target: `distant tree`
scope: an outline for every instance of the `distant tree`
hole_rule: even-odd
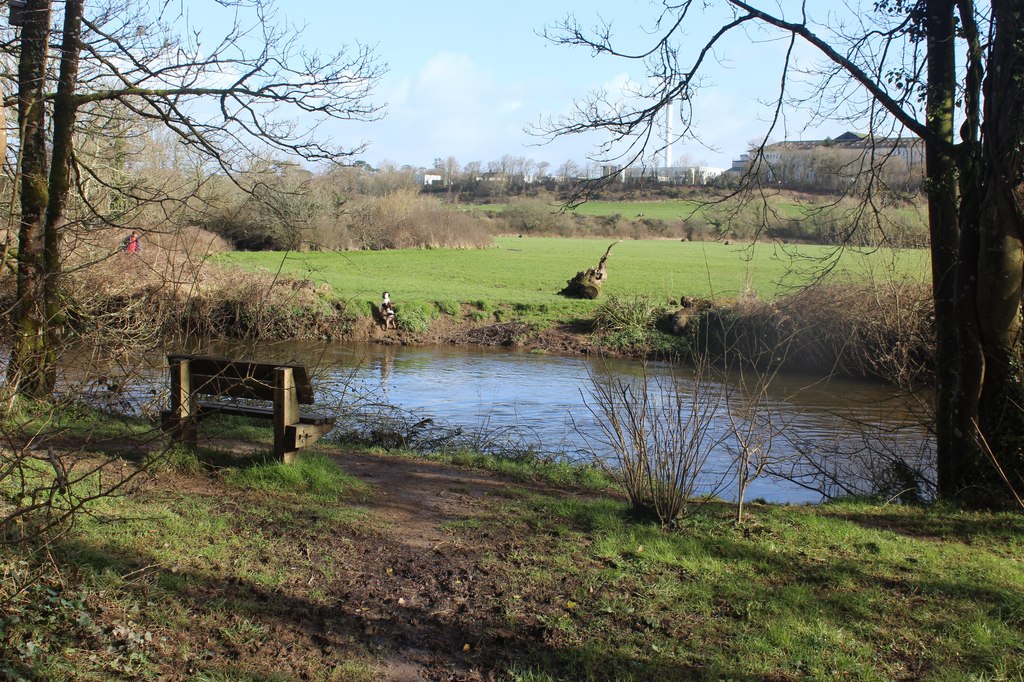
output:
[[[785,103],[813,106],[819,118],[842,117],[869,121],[872,134],[908,131],[922,139],[925,149],[937,358],[936,409],[938,495],[985,506],[1008,500],[1006,485],[1024,487],[1024,363],[1021,358],[1021,319],[1024,285],[1024,19],[1019,0],[881,0],[849,6],[850,16],[842,16],[830,5],[819,22],[807,4],[759,3],[748,0],[723,0],[717,3],[664,3],[657,17],[651,47],[629,52],[619,50],[609,25],[590,33],[571,17],[548,33],[554,41],[643,62],[649,71],[634,102],[612,101],[602,92],[575,106],[576,117],[550,123],[543,132],[556,136],[604,129],[639,157],[646,140],[657,139],[658,118],[670,102],[696,100],[709,67],[720,60],[726,37],[753,31],[785,39],[778,95],[766,118],[773,122],[756,148],[762,148],[781,120]],[[820,85],[803,97],[793,89],[795,48],[801,42],[822,57]],[[720,24],[702,33],[701,12],[726,8]],[[864,203],[869,209],[882,184],[872,180]],[[873,162],[868,169],[878,179],[884,178]]]
[[[559,180],[566,181],[572,181],[579,177],[580,171],[578,164],[571,160],[567,160],[558,167],[557,174]]]
[[[366,191],[376,196],[384,196],[400,190],[414,190],[419,188],[415,178],[415,169],[408,165],[399,166],[395,161],[385,160],[378,163],[378,169],[368,181]]]
[[[454,156],[449,156],[442,160],[440,165],[436,167],[444,172],[444,183],[446,187],[451,187],[460,173],[460,164]]]

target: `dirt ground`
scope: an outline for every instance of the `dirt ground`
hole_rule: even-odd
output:
[[[595,351],[595,345],[592,330],[578,326],[565,324],[539,329],[529,323],[519,322],[508,322],[483,325],[445,316],[432,321],[430,331],[423,333],[414,333],[395,329],[384,330],[370,318],[361,318],[345,337],[348,341],[372,342],[388,345],[409,345],[432,344],[475,345],[512,348],[568,355],[586,354]],[[602,352],[609,353],[610,349],[602,349]]]
[[[384,638],[388,650],[383,679],[398,680],[439,679],[484,679],[466,655],[466,644],[471,652],[513,639],[512,633],[481,625],[493,619],[488,605],[505,593],[480,563],[484,549],[491,550],[490,543],[466,543],[445,530],[445,524],[462,522],[489,514],[484,501],[508,494],[510,483],[484,473],[465,471],[439,464],[360,454],[337,455],[344,470],[373,485],[377,495],[368,506],[372,514],[384,524],[382,537],[370,548],[363,547],[351,568],[369,580],[355,582],[344,597],[356,600],[367,624],[362,634]]]
[[[397,681],[504,679],[503,673],[518,660],[534,661],[558,647],[558,632],[537,624],[526,626],[509,615],[508,603],[557,618],[562,613],[557,594],[517,594],[503,570],[523,564],[522,547],[537,547],[537,537],[491,521],[502,519],[504,501],[521,499],[535,493],[571,495],[539,484],[516,483],[491,474],[426,461],[339,450],[329,453],[344,471],[364,481],[374,491],[364,504],[367,517],[345,528],[326,529],[316,519],[317,510],[289,510],[290,523],[280,531],[287,550],[307,559],[283,588],[271,590],[237,578],[227,567],[212,567],[223,579],[200,578],[188,589],[197,627],[176,635],[177,645],[154,655],[167,680],[189,679],[201,670],[222,669],[225,661],[243,671],[272,671],[289,679],[317,679],[353,658],[372,661],[374,679]],[[249,492],[234,490],[212,479],[191,486],[190,494],[209,496],[233,513],[236,533],[244,535],[259,526],[262,533],[274,532],[245,503]],[[265,635],[240,644],[208,624],[203,610],[210,603],[247,613],[247,619],[268,628]],[[157,494],[179,494],[186,480],[159,482]],[[565,575],[551,587],[561,594],[573,577]],[[181,651],[197,652],[192,658],[181,658]]]

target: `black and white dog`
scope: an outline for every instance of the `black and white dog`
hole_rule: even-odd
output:
[[[385,291],[383,294],[383,298],[380,307],[380,312],[382,320],[382,329],[386,330],[390,328],[396,329],[395,312],[394,306],[391,301],[389,293]]]

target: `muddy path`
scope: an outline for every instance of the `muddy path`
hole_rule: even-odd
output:
[[[371,661],[374,680],[502,680],[519,659],[535,661],[558,648],[557,636],[539,624],[522,625],[509,612],[527,606],[540,617],[550,612],[554,621],[560,613],[559,597],[515,584],[511,571],[532,561],[527,548],[537,548],[537,531],[517,522],[509,509],[536,494],[575,495],[540,484],[515,482],[494,474],[398,456],[333,449],[324,451],[347,473],[363,481],[370,489],[365,498],[344,503],[329,513],[300,498],[252,500],[252,493],[227,486],[216,477],[158,477],[147,493],[175,497],[185,492],[205,498],[232,518],[232,533],[239,537],[270,537],[273,545],[259,550],[266,565],[282,567],[290,576],[273,589],[246,578],[233,566],[195,562],[179,570],[179,577],[190,585],[182,598],[193,613],[193,627],[170,635],[177,643],[157,655],[166,680],[190,679],[197,672],[233,660],[245,670],[271,670],[287,679],[324,679],[323,673],[352,660]],[[242,644],[225,639],[210,604],[258,624],[266,634]],[[339,510],[356,515],[354,521],[337,523],[332,515]],[[182,651],[202,652],[199,658],[182,658]],[[550,589],[567,589],[570,575]]]
[[[380,680],[488,680],[524,653],[543,645],[537,632],[510,629],[503,616],[503,602],[522,597],[512,594],[500,568],[505,561],[516,562],[517,534],[489,522],[502,515],[502,500],[531,494],[532,485],[512,482],[495,475],[425,461],[359,452],[336,451],[329,454],[343,470],[365,482],[372,490],[368,500],[357,504],[365,510],[364,520],[337,532],[312,531],[295,538],[299,551],[331,568],[295,586],[297,593],[288,588],[277,612],[283,648],[261,647],[248,653],[252,660],[266,659],[276,671],[302,678],[310,660],[341,661],[352,648],[374,652]],[[314,606],[307,601],[309,587],[327,593],[327,605]]]

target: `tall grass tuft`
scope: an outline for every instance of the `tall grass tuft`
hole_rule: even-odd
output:
[[[323,500],[342,500],[366,494],[367,488],[361,481],[344,473],[331,459],[323,455],[312,453],[303,453],[295,463],[287,465],[280,463],[265,464],[231,471],[227,477],[228,484],[252,490],[306,495]]]
[[[437,307],[429,304],[417,302],[407,302],[396,306],[396,325],[401,330],[416,333],[426,333],[430,328],[430,322],[438,316]]]
[[[653,327],[656,319],[663,311],[662,307],[655,304],[648,298],[643,296],[622,297],[610,296],[606,302],[599,306],[594,315],[593,321],[595,330],[607,333],[645,333]]]
[[[461,306],[458,301],[451,299],[447,299],[443,300],[435,301],[435,305],[440,312],[446,315],[453,316],[458,316],[461,312]]]

